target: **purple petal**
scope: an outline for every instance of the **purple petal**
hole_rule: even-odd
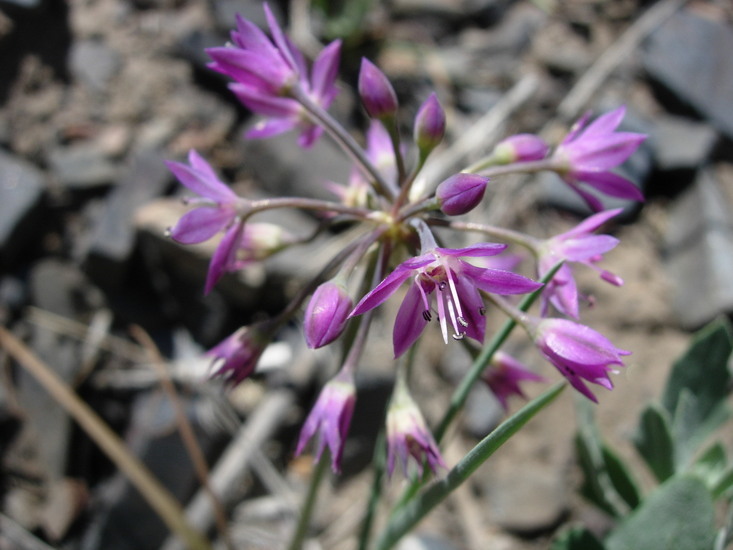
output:
[[[264,3],[263,7],[273,39],[280,53],[294,71],[298,70],[298,64],[292,54],[290,42],[286,38],[279,24],[270,9],[268,4]]]
[[[337,91],[334,85],[338,71],[338,67],[340,56],[341,40],[336,40],[323,49],[313,63],[312,74],[312,85],[313,91],[317,97],[328,98],[330,103]]]
[[[552,352],[568,361],[582,365],[593,365],[622,364],[619,355],[624,355],[630,353],[623,350],[617,349],[605,336],[586,326],[562,319],[551,319],[551,328],[545,332],[545,343]]]
[[[265,32],[258,27],[257,25],[241,16],[238,12],[236,15],[237,31],[232,34],[232,39],[240,48],[253,51],[264,57],[275,58],[279,56],[278,52]]]
[[[543,286],[541,283],[509,271],[487,268],[480,268],[461,261],[461,268],[462,274],[469,278],[476,287],[486,292],[505,295],[508,294],[519,294],[532,292]]]
[[[232,226],[225,234],[211,259],[205,285],[205,294],[209,294],[213,288],[222,276],[235,262],[236,254],[243,231],[244,224],[241,222]]]
[[[228,86],[241,102],[251,110],[256,113],[268,116],[277,117],[288,117],[297,115],[301,110],[301,106],[294,100],[289,98],[277,97],[252,87],[234,83]]]
[[[456,289],[461,305],[463,316],[467,324],[465,330],[467,335],[482,344],[485,337],[486,319],[484,313],[484,304],[480,294],[474,285],[466,280],[466,278],[456,277],[455,281]]]
[[[496,243],[477,243],[475,245],[463,248],[457,249],[441,248],[439,247],[435,249],[440,255],[455,257],[475,257],[492,256],[498,254],[507,248],[508,245]]]
[[[398,289],[400,285],[412,275],[413,270],[408,268],[404,268],[403,265],[399,266],[380,283],[361,299],[349,316],[350,317],[362,314],[380,305],[385,301]]]
[[[307,124],[305,128],[302,129],[298,137],[298,144],[302,149],[307,149],[313,146],[323,133],[323,128],[312,124]]]
[[[244,135],[246,139],[264,139],[290,131],[296,126],[296,122],[291,119],[272,119],[260,121],[251,128],[246,131]]]
[[[182,244],[193,244],[203,242],[210,239],[219,232],[225,229],[237,214],[232,209],[228,209],[213,207],[199,207],[188,212],[180,218],[176,226],[171,229],[170,234],[173,239]]]
[[[560,241],[553,244],[553,248],[555,248],[559,255],[570,261],[584,261],[595,256],[606,253],[611,250],[619,243],[619,239],[608,235],[586,235],[586,236]]]
[[[621,208],[617,208],[596,213],[590,216],[572,229],[561,235],[563,238],[567,238],[593,232],[595,231],[607,221],[621,213],[624,210]]]
[[[577,170],[607,170],[618,166],[627,160],[638,148],[646,138],[644,134],[626,133],[615,133],[596,137],[579,139],[566,149],[567,153],[573,166]]]
[[[226,185],[217,179],[208,177],[210,170],[203,173],[195,169],[178,162],[170,161],[165,161],[166,166],[182,184],[195,193],[203,197],[222,203],[233,202],[237,200],[236,194]]]
[[[555,308],[562,313],[578,320],[579,316],[578,293],[576,283],[569,268],[564,264],[560,270],[566,268],[568,276],[561,281],[555,282],[560,272],[559,270],[553,281],[547,286],[547,295],[550,301]]]
[[[393,332],[393,342],[395,359],[400,356],[411,347],[423,331],[425,327],[428,323],[423,316],[425,308],[420,290],[416,282],[410,286],[400,307],[396,317]]]
[[[583,189],[573,181],[566,179],[566,183],[568,183],[569,187],[579,195],[586,203],[592,210],[597,212],[603,210],[603,205],[601,201],[596,196],[589,192]]]
[[[568,133],[561,143],[561,146],[573,142],[580,133],[582,132],[586,125],[592,114],[590,111],[587,111],[576,121],[570,129]]]
[[[229,47],[206,48],[206,52],[214,62],[209,67],[228,76],[241,83],[259,87],[265,87],[264,91],[275,93],[287,80],[291,73],[280,63],[274,62],[272,58],[263,56],[256,52]]]
[[[614,132],[625,116],[626,107],[623,105],[616,109],[600,116],[586,127],[584,133],[584,137],[601,134],[606,134]]]
[[[618,175],[611,172],[581,172],[574,173],[575,178],[592,186],[605,194],[616,197],[634,200],[640,202],[644,202],[644,197],[640,190],[630,181]]]

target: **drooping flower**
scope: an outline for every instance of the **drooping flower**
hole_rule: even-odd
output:
[[[548,318],[544,319],[533,319],[532,336],[536,345],[542,354],[561,372],[574,388],[596,403],[596,397],[585,384],[584,380],[601,386],[609,390],[614,387],[608,374],[617,372],[616,366],[623,366],[622,356],[630,355],[631,352],[615,347],[607,338],[591,328],[565,319]]]
[[[619,243],[618,239],[609,235],[593,235],[592,233],[607,221],[620,213],[623,209],[613,209],[592,215],[571,230],[546,240],[538,249],[538,275],[541,279],[559,261],[565,262],[544,289],[542,297],[542,314],[547,315],[550,302],[561,313],[577,319],[579,315],[578,304],[578,292],[571,266],[566,262],[581,263],[599,272],[602,279],[617,286],[621,286],[624,282],[621,278],[610,272],[602,269],[596,265],[602,258],[603,254],[613,249]]]
[[[316,460],[319,460],[327,445],[331,454],[332,470],[336,473],[340,472],[344,446],[354,409],[356,397],[356,391],[352,374],[349,369],[342,369],[335,377],[324,386],[315,404],[302,427],[295,454],[300,455],[309,441],[318,433],[318,441],[316,445]]]
[[[294,129],[300,129],[299,144],[303,147],[310,147],[320,136],[324,130],[312,122],[301,104],[295,98],[295,89],[323,109],[328,109],[338,92],[335,85],[341,42],[337,40],[325,47],[314,61],[310,75],[303,55],[284,34],[268,5],[263,4],[272,39],[250,21],[237,14],[237,29],[231,33],[232,46],[209,48],[207,52],[213,61],[209,67],[235,80],[229,87],[243,104],[254,112],[262,115],[266,118],[245,134],[249,138],[267,138]]]
[[[404,385],[398,383],[387,413],[387,443],[388,447],[387,464],[387,470],[389,477],[393,473],[396,462],[399,458],[404,475],[408,476],[408,462],[411,457],[419,475],[423,474],[423,462],[427,462],[430,469],[436,474],[440,468],[445,470],[446,466],[433,436],[426,424],[424,418],[417,405]]]
[[[227,385],[236,386],[254,373],[260,357],[269,343],[270,339],[269,334],[258,325],[242,327],[204,354],[214,359],[211,367],[216,369],[211,376],[223,378]]]
[[[392,117],[396,114],[398,106],[397,96],[394,89],[388,79],[381,70],[366,58],[362,58],[358,82],[358,89],[360,97],[365,108],[370,117],[378,119],[384,119]]]
[[[512,356],[502,351],[499,351],[494,354],[487,370],[483,373],[482,378],[502,406],[505,411],[508,410],[508,396],[515,395],[526,398],[520,386],[520,382],[527,381],[535,381],[540,382],[545,380],[542,376],[538,375]]]
[[[357,304],[350,316],[360,315],[382,304],[408,279],[413,279],[396,317],[393,334],[394,353],[397,358],[414,343],[432,317],[433,303],[436,303],[439,322],[444,340],[447,344],[449,323],[453,331],[453,337],[459,339],[466,335],[482,343],[485,332],[484,305],[479,290],[499,294],[517,294],[531,292],[540,287],[540,283],[509,271],[478,267],[469,263],[461,258],[492,256],[507,248],[504,244],[480,243],[466,248],[454,249],[435,247],[419,256],[411,258],[402,263]]]
[[[604,114],[588,125],[589,113],[578,120],[552,156],[557,172],[570,187],[583,198],[593,210],[600,211],[603,207],[598,197],[579,186],[585,184],[604,194],[614,197],[643,201],[644,197],[638,188],[628,180],[611,171],[629,158],[647,137],[643,134],[627,132],[615,132],[625,115],[625,107],[621,106],[615,110]]]
[[[440,205],[441,211],[447,215],[462,215],[474,209],[482,200],[489,180],[488,177],[476,174],[462,173],[458,173],[441,182],[436,189],[435,195]]]
[[[547,144],[541,137],[531,134],[517,134],[504,139],[496,145],[493,154],[499,164],[508,164],[518,162],[526,162],[544,159],[550,149]]]
[[[242,202],[232,190],[219,179],[211,167],[195,150],[191,150],[188,155],[190,167],[180,162],[166,161],[166,165],[181,183],[201,197],[188,199],[189,204],[200,205],[184,215],[170,231],[170,236],[179,243],[186,244],[200,243],[210,239],[220,232],[225,233],[216,250],[210,263],[204,292],[209,293],[215,284],[233,263],[242,238],[244,225],[239,218],[238,209]]]
[[[304,318],[304,330],[306,342],[309,348],[314,349],[322,347],[334,341],[344,330],[348,317],[353,305],[350,295],[344,286],[335,280],[331,280],[319,285],[308,304]]]

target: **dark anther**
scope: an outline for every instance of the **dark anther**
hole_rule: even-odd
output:
[[[428,310],[424,310],[422,314],[424,320],[428,322],[431,321],[432,317],[432,315],[430,311]]]
[[[479,313],[481,316],[485,316],[486,310],[486,308],[482,306],[482,307],[479,308]]]
[[[447,283],[443,281],[444,282],[440,282],[438,286],[439,290],[442,291],[444,290],[447,284]]]
[[[468,327],[468,322],[462,317],[458,317],[457,320],[460,325],[464,327]]]
[[[466,333],[460,332],[462,333],[455,333],[452,335],[453,339],[457,340],[461,340],[464,338],[465,334]]]

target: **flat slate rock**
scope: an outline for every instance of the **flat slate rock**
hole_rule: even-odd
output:
[[[703,115],[722,132],[733,139],[733,56],[733,28],[729,25],[699,16],[688,10],[677,13],[659,29],[651,35],[643,51],[642,61],[650,75],[682,101]]]

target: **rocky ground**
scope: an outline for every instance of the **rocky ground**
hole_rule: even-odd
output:
[[[294,439],[321,382],[333,366],[328,352],[306,352],[296,325],[285,331],[263,360],[262,373],[230,393],[200,381],[208,366],[199,354],[241,325],[277,312],[308,275],[310,258],[329,257],[321,242],[226,278],[208,298],[201,294],[210,246],[180,248],[163,235],[182,211],[178,188],[163,163],[196,148],[245,194],[324,196],[323,181],[346,181],[349,166],[324,139],[307,155],[298,149],[292,136],[246,143],[240,134],[253,121],[226,90],[226,83],[206,69],[204,47],[224,44],[236,12],[263,23],[260,2],[235,0],[0,0],[0,320],[89,404],[182,502],[193,496],[200,485],[177,431],[176,410],[163,390],[147,346],[130,327],[142,327],[160,349],[203,452],[227,485],[227,511],[237,548],[280,548],[286,541],[311,468],[310,457],[293,459]],[[327,17],[322,9],[333,2],[271,2],[301,48],[313,55],[328,36],[345,35],[341,93],[333,112],[357,132],[365,122],[352,91],[361,55],[369,56],[394,80],[405,114],[412,114],[430,90],[436,90],[448,113],[450,146],[441,151],[433,169],[440,174],[476,158],[509,133],[536,132],[555,140],[586,108],[601,111],[627,104],[626,129],[651,135],[623,170],[645,190],[647,204],[625,204],[624,224],[614,229],[622,243],[603,264],[627,282],[614,289],[586,272],[582,289],[596,298],[583,319],[633,354],[613,392],[601,394],[597,414],[604,435],[633,459],[630,437],[643,404],[659,395],[670,362],[684,349],[692,330],[733,309],[733,219],[733,10],[726,0],[704,2],[607,0],[396,0],[385,2],[346,3],[357,15]],[[0,549],[160,549],[168,533],[106,456],[33,378],[4,354],[0,390]],[[583,521],[601,532],[611,521],[579,500],[573,445],[573,398],[567,393],[506,446],[403,544],[402,549],[547,549],[554,533],[569,522]],[[390,393],[390,346],[376,343],[364,362],[353,429],[344,457],[344,474],[325,485],[313,528],[313,548],[353,548],[371,477],[368,467],[381,408]],[[557,179],[543,177],[505,182],[478,215],[541,235],[565,231],[586,212]],[[467,360],[441,344],[423,346],[417,394],[428,418],[437,418]],[[451,464],[501,420],[501,409],[481,388],[474,394],[445,454]],[[550,378],[556,374],[519,340],[514,350]],[[316,221],[290,213],[277,221],[298,228]],[[394,479],[386,494],[398,496],[401,481]],[[233,471],[224,472],[221,457],[234,461]],[[210,512],[200,520],[212,527]]]

